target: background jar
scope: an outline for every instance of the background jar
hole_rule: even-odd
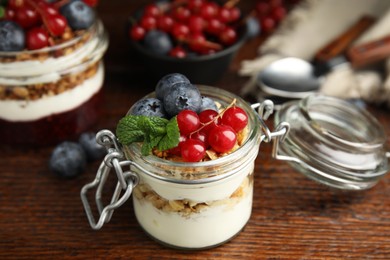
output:
[[[63,35],[63,42],[47,48],[32,51],[12,52],[0,52],[0,135],[5,143],[16,144],[31,144],[38,145],[53,144],[63,140],[74,138],[92,126],[99,117],[99,109],[104,77],[104,69],[102,59],[108,45],[108,38],[101,22],[98,21],[88,29],[73,35]]]
[[[155,156],[142,157],[139,144],[133,144],[123,149],[128,160],[132,161],[140,167],[135,170],[139,178],[139,184],[134,188],[133,197],[133,203],[135,214],[140,225],[149,235],[160,242],[169,246],[190,249],[198,249],[216,246],[229,240],[240,232],[250,218],[252,206],[253,184],[254,161],[257,156],[261,139],[258,118],[247,103],[240,98],[228,92],[215,88],[199,86],[202,95],[210,97],[226,106],[236,99],[237,105],[245,109],[249,117],[247,140],[235,152],[214,160],[194,163],[176,162],[162,159]]]

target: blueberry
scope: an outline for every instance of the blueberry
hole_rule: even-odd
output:
[[[203,95],[202,99],[201,108],[200,107],[200,112],[206,110],[210,109],[213,110],[218,111],[218,109],[213,99],[212,99],[208,97],[204,97]]]
[[[163,100],[164,96],[168,89],[169,89],[174,85],[177,83],[190,83],[189,79],[185,76],[179,73],[174,73],[166,75],[160,79],[155,88],[156,96],[158,99]]]
[[[164,107],[168,115],[172,117],[176,115],[181,111],[185,109],[194,110],[192,111],[199,112],[202,101],[201,95],[199,91],[196,86],[195,86],[190,83],[185,82],[181,82],[174,85],[167,91],[164,97],[164,102],[163,100]]]
[[[259,21],[254,17],[249,17],[247,20],[247,36],[250,40],[251,39],[259,35],[261,30],[260,27]]]
[[[0,51],[5,51],[9,52],[14,51],[22,51],[25,47],[25,35],[23,29],[16,23],[12,21],[3,20],[5,21],[0,21]]]
[[[151,30],[145,35],[144,42],[144,46],[150,51],[156,54],[161,55],[165,55],[169,53],[173,46],[172,42],[168,34],[164,32],[157,30]]]
[[[164,109],[164,107],[161,100],[154,98],[145,98],[147,99],[142,99],[135,103],[131,111],[131,114],[136,115],[155,116],[164,118],[168,116],[167,115]]]
[[[94,161],[103,158],[106,154],[107,153],[105,147],[97,143],[96,138],[96,134],[92,132],[88,132],[81,134],[79,138],[79,143],[85,152],[86,156],[89,161]]]
[[[96,18],[96,15],[93,9],[82,1],[72,1],[68,3],[61,7],[60,11],[63,16],[67,19],[69,25],[73,30],[77,30],[89,28],[94,22]]]
[[[56,146],[51,155],[49,163],[49,168],[57,175],[61,177],[67,178],[71,178],[75,177],[84,171],[86,166],[86,157],[85,153],[80,144],[73,142],[66,141]]]

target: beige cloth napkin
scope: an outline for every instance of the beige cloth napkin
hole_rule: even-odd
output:
[[[356,43],[364,43],[390,33],[390,1],[374,0],[307,0],[301,2],[297,7],[293,9],[279,27],[277,31],[264,42],[259,48],[259,55],[256,59],[243,61],[239,73],[244,76],[250,76],[251,78],[242,90],[242,95],[251,94],[255,96],[258,94],[259,90],[256,85],[256,77],[259,72],[272,62],[278,59],[291,56],[300,58],[310,61],[317,51],[343,32],[363,15],[370,15],[376,17],[379,21],[367,32],[356,41]],[[347,98],[362,98],[373,102],[384,95],[379,94],[385,87],[387,82],[389,95],[390,98],[390,78],[383,84],[379,74],[375,71],[353,71],[348,65],[333,71],[326,76],[320,90],[325,94]],[[388,61],[388,68],[390,75],[390,61]]]

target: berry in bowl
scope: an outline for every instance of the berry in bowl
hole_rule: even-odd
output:
[[[199,1],[189,0],[181,1],[165,1],[155,2],[147,5],[130,19],[128,34],[130,44],[132,48],[147,68],[158,78],[170,73],[178,72],[187,76],[191,81],[203,84],[211,84],[218,80],[226,70],[234,56],[246,39],[246,24],[242,18],[240,9],[233,4],[238,1],[229,1],[222,5],[214,1],[203,0]]]
[[[51,144],[74,137],[85,131],[97,121],[104,76],[102,58],[108,46],[108,39],[103,26],[90,4],[96,1],[50,1],[22,0],[9,0],[7,4],[1,7],[5,10],[5,14],[0,21],[0,134],[6,143],[15,144],[27,144],[40,145]]]
[[[98,181],[105,179],[109,171],[107,165],[112,165],[118,168],[124,167],[122,173],[126,198],[132,193],[133,205],[136,217],[142,228],[153,238],[162,243],[171,247],[187,249],[203,249],[217,246],[230,240],[241,231],[250,218],[252,206],[254,161],[258,153],[261,137],[261,132],[258,117],[247,102],[229,92],[217,88],[201,85],[193,85],[188,78],[178,73],[165,75],[157,84],[154,92],[135,103],[117,125],[116,136],[103,129],[97,136],[98,141],[103,145],[114,144],[116,149],[108,148],[112,153],[104,158],[127,158],[123,161],[102,162],[95,181],[85,186],[81,192],[84,205],[92,228],[99,229],[107,219],[108,208],[104,209],[98,223],[94,222],[86,194],[88,190],[98,185],[105,185]],[[117,206],[125,200],[121,199],[112,203]],[[127,165],[131,170],[123,171]],[[117,199],[120,194],[113,194]]]

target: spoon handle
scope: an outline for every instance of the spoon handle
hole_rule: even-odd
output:
[[[355,23],[339,36],[331,42],[318,51],[316,55],[314,60],[317,62],[324,63],[344,53],[347,48],[350,47],[351,43],[355,40],[375,22],[375,18],[368,16],[363,16]]]
[[[374,63],[382,60],[390,56],[390,35],[385,36],[385,37],[369,42],[359,45],[354,46],[349,49],[347,53],[347,56],[353,68],[360,68]]]

